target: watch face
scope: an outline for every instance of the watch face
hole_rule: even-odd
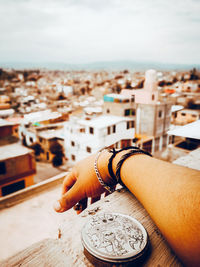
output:
[[[144,227],[137,220],[132,217],[126,215],[115,213],[104,213],[93,216],[84,226],[82,230],[82,242],[84,247],[88,252],[96,258],[107,262],[118,263],[132,261],[137,258],[144,254],[147,246],[148,236],[146,231]]]

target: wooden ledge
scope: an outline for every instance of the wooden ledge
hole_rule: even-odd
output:
[[[81,230],[83,226],[92,215],[102,212],[116,212],[126,214],[134,217],[141,222],[146,229],[148,233],[151,245],[151,252],[149,257],[143,265],[144,266],[170,266],[177,267],[182,265],[170,248],[153,222],[143,207],[131,193],[124,189],[121,189],[93,204],[89,206],[86,210],[76,217],[70,218],[66,216],[64,212],[62,215],[58,214],[58,216],[63,216],[63,221],[58,230],[58,236],[57,240],[53,240],[49,239],[33,245],[27,249],[0,263],[1,266],[27,266],[31,267],[40,266],[55,266],[64,267],[68,266],[79,267],[92,266],[83,253],[83,248],[81,242]]]

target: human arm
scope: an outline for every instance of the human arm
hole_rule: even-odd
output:
[[[189,266],[197,266],[200,261],[200,204],[200,176],[198,171],[193,170],[175,165],[152,158],[145,155],[134,155],[126,160],[123,164],[121,170],[121,177],[123,182],[142,204],[156,224],[170,245],[182,261]],[[96,197],[105,191],[99,183],[94,170],[94,163],[95,155],[93,155],[78,163],[65,180],[63,184],[63,195],[59,202],[61,206],[60,212],[64,211],[72,207],[81,199],[89,197]],[[109,183],[110,179],[107,167],[110,154],[107,152],[103,152],[98,161],[98,165],[101,175],[105,182]],[[113,168],[115,174],[116,172],[116,166],[124,151],[116,155],[113,162]]]

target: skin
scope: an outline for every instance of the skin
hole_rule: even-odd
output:
[[[121,178],[123,182],[127,187],[137,198],[140,201],[177,255],[186,266],[200,266],[200,172],[156,159],[145,155],[135,155],[128,158],[123,164],[121,170]],[[56,212],[63,212],[73,207],[78,202],[82,200],[82,209],[86,208],[87,204],[87,198],[91,197],[93,203],[100,195],[106,191],[100,184],[96,176],[94,169],[94,163],[96,155],[91,156],[79,162],[74,167],[64,180],[62,188],[62,196],[55,206]],[[100,155],[98,162],[98,168],[103,179],[107,184],[111,184],[111,181],[108,170],[108,161],[111,155],[107,150]],[[127,153],[127,151],[122,151],[116,155],[113,161],[113,171],[116,172],[116,166],[123,154]]]

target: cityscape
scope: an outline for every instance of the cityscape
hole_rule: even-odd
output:
[[[5,18],[5,29],[1,31],[7,46],[0,44],[0,50],[4,51],[0,57],[0,223],[2,241],[5,245],[0,252],[0,261],[8,258],[34,244],[48,238],[60,240],[63,233],[61,224],[76,221],[76,215],[74,210],[67,211],[62,217],[55,214],[51,205],[61,192],[61,185],[65,177],[79,161],[105,148],[121,149],[130,146],[136,146],[148,152],[155,158],[177,165],[200,171],[200,66],[197,54],[199,41],[195,41],[190,50],[184,41],[185,36],[189,36],[191,44],[195,38],[199,5],[192,0],[186,15],[186,5],[179,2],[179,19],[175,20],[177,14],[169,12],[169,20],[161,16],[170,4],[159,4],[155,7],[152,1],[152,5],[136,3],[136,10],[129,0],[124,8],[120,1],[111,1],[93,4],[89,1],[77,1],[76,5],[71,1],[62,5],[48,0],[49,6],[37,4],[40,9],[31,10],[37,5],[32,0],[27,3],[20,1],[20,6],[16,7],[13,1],[9,3],[0,3],[7,15],[14,14],[14,9],[19,10],[13,17],[13,25],[17,22],[17,26],[11,30],[6,40],[10,27]],[[141,17],[144,23],[133,29],[133,36],[129,35],[130,25],[140,18],[136,11],[141,12]],[[28,15],[35,21],[35,25],[29,22],[33,35],[29,35],[29,29],[24,21]],[[173,32],[172,40],[163,39],[162,27],[166,29],[166,33]],[[88,212],[87,216],[92,215],[102,208],[101,205]],[[54,9],[57,16],[54,25],[51,20]],[[147,9],[152,17],[149,25],[144,27],[148,22]],[[21,39],[14,44],[14,38],[19,33]],[[113,18],[117,23],[116,29],[110,22]],[[106,34],[107,23],[101,20],[101,16],[109,23],[108,31]],[[180,53],[176,41],[183,44]],[[191,19],[191,27],[183,26]],[[78,262],[76,266],[92,266]],[[153,19],[155,9],[159,15]],[[156,24],[156,18],[160,20],[162,25]],[[35,31],[38,35],[38,39],[33,37]],[[148,39],[150,35],[155,37],[152,41]],[[175,49],[171,49],[171,43],[175,44]],[[165,50],[164,41],[169,48]],[[63,19],[65,11],[68,17]],[[77,14],[77,22],[73,15],[73,14]],[[181,26],[181,17],[185,24]],[[194,21],[188,14],[193,14]],[[86,17],[81,26],[81,19]],[[134,13],[136,18],[130,19]],[[176,26],[173,30],[172,21]],[[94,26],[90,21],[94,19]],[[153,26],[157,34],[154,35]],[[179,39],[176,32],[180,33]],[[185,27],[185,35],[182,27]]]
[[[1,102],[0,107],[1,125],[1,197],[51,177],[52,171],[56,174],[70,169],[77,162],[87,156],[98,151],[104,147],[117,148],[134,145],[146,150],[156,157],[172,162],[189,164],[198,169],[199,134],[200,102],[200,73],[195,69],[188,71],[170,71],[165,72],[153,70],[149,70],[142,72],[132,72],[128,70],[118,71],[64,71],[30,70],[18,71],[1,69]],[[16,164],[14,169],[12,164]]]

